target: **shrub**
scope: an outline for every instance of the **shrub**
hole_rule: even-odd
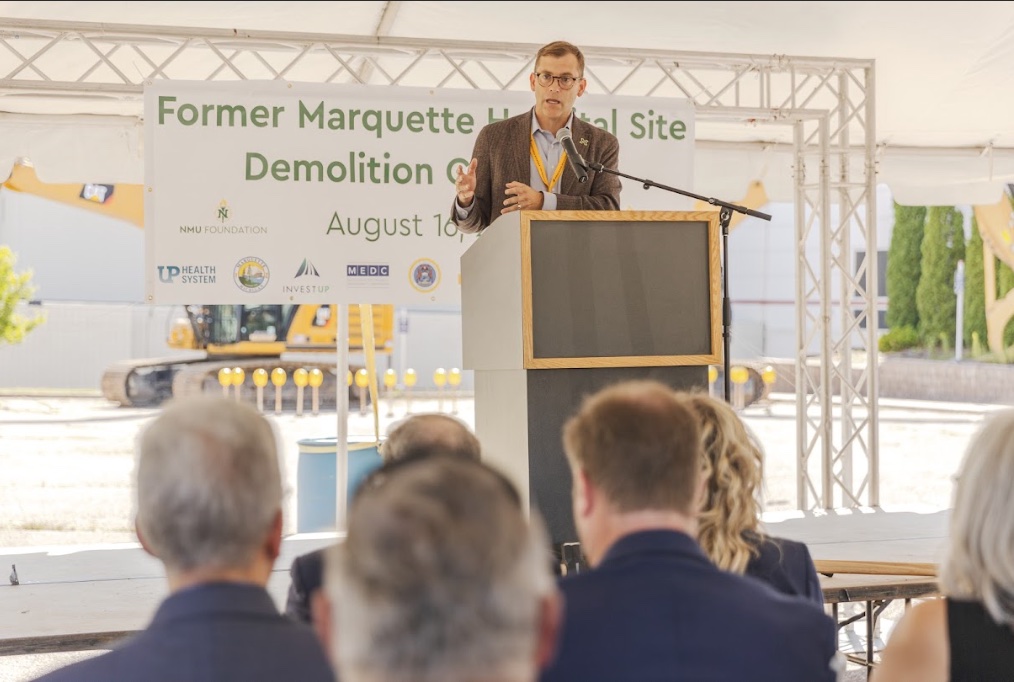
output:
[[[19,273],[15,271],[16,257],[13,251],[7,245],[0,245],[0,344],[17,344],[23,341],[26,335],[44,320],[41,316],[26,317],[16,312],[18,304],[29,299],[35,291],[30,282],[32,275],[30,271]]]
[[[920,337],[916,329],[911,326],[903,326],[892,329],[879,338],[878,343],[878,347],[881,352],[897,352],[920,346]]]

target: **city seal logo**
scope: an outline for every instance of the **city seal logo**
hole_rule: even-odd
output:
[[[420,292],[425,293],[435,290],[439,284],[441,276],[439,267],[435,261],[424,258],[415,261],[410,267],[410,282],[415,289]]]
[[[254,257],[247,257],[240,260],[234,268],[234,281],[241,290],[248,293],[255,293],[264,289],[268,283],[270,274],[267,264],[261,259]]]

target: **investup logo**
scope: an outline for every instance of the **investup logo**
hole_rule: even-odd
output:
[[[319,277],[319,273],[313,264],[309,260],[304,258],[294,278],[299,278],[305,276],[312,276]]]

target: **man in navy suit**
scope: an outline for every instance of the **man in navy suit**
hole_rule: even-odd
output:
[[[147,629],[109,653],[66,667],[43,678],[46,682],[117,681],[173,682],[270,681],[332,682],[334,678],[323,649],[312,630],[282,616],[265,588],[280,549],[282,528],[282,486],[275,434],[267,421],[252,407],[219,397],[198,397],[169,406],[145,431],[140,440],[136,472],[137,513],[136,530],[143,548],[164,563],[171,594],[163,601]]]
[[[557,658],[542,676],[542,681],[675,681],[828,682],[835,680],[837,664],[835,624],[813,603],[779,594],[758,581],[718,570],[695,542],[695,511],[701,499],[701,445],[697,421],[683,397],[658,382],[639,381],[614,385],[589,398],[564,427],[564,446],[573,474],[574,517],[584,554],[593,569],[562,579],[565,606],[564,627]]]

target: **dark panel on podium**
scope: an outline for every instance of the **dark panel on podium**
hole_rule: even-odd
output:
[[[712,352],[709,256],[709,221],[666,220],[656,222],[541,220],[531,222],[531,262],[533,357],[540,358],[706,355]]]

